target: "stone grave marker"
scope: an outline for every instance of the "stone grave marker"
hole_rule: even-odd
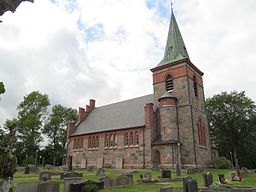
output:
[[[173,192],[173,187],[166,187],[164,188],[160,188],[160,192]]]
[[[81,168],[84,169],[86,168],[87,160],[85,158],[81,160]]]
[[[98,157],[97,162],[97,169],[98,169],[103,167],[103,157]]]
[[[226,183],[224,174],[219,174],[218,177],[219,175],[219,180],[221,184],[225,184]]]
[[[192,177],[188,176],[184,178],[183,179],[183,192],[188,192],[188,181],[192,179]]]
[[[49,164],[46,164],[45,167],[45,169],[52,170],[53,169],[53,165]]]
[[[122,157],[118,157],[116,160],[116,168],[118,169],[122,169],[123,167],[123,158]]]
[[[213,182],[213,175],[209,172],[203,174],[204,184],[205,187],[210,187],[210,186]]]
[[[17,183],[16,188],[16,192],[37,192],[38,190],[38,188],[39,182],[37,181],[33,182],[27,182]]]
[[[30,168],[30,172],[37,173],[39,170],[40,169],[36,166],[32,164],[29,164],[28,167]]]
[[[49,172],[41,172],[39,176],[39,180],[42,181],[46,181],[51,180],[51,173]]]
[[[198,192],[199,191],[198,188],[197,181],[193,179],[189,179],[187,183],[188,189],[188,191],[186,192]]]
[[[83,173],[72,172],[68,172],[66,173],[61,173],[60,178],[61,179],[70,178],[74,177],[78,177],[82,178],[83,177]]]
[[[57,182],[50,181],[47,181],[39,183],[38,188],[38,192],[59,192],[60,188],[60,184]]]
[[[103,182],[98,182],[90,180],[86,180],[88,181],[81,182],[70,184],[70,192],[79,192],[83,190],[87,189],[93,186],[93,185],[97,186],[97,189],[103,189],[104,187],[104,182],[102,181]]]
[[[128,175],[130,176],[126,175],[122,175],[116,178],[116,186],[127,185],[132,185],[133,183],[133,175]]]
[[[70,185],[74,183],[77,183],[81,181],[81,177],[67,177],[65,178],[64,179],[64,192],[70,192]]]
[[[28,166],[26,166],[24,170],[24,174],[29,174],[30,172],[30,167]]]
[[[105,175],[105,169],[101,168],[99,168],[96,175],[100,177],[106,176]]]
[[[171,170],[162,170],[161,173],[161,178],[170,178],[171,180]]]

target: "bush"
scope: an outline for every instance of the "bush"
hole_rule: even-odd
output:
[[[226,169],[231,168],[232,166],[232,164],[230,160],[224,157],[220,157],[222,156],[218,157],[213,160],[214,166],[215,168]]]

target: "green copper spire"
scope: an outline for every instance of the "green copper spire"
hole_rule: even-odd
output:
[[[164,56],[164,57],[160,63],[159,62],[158,67],[184,59],[188,59],[189,61],[189,56],[184,43],[179,29],[174,15],[172,10],[171,18],[168,35]]]

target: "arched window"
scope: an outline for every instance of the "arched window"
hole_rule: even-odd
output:
[[[130,145],[133,145],[134,143],[133,132],[130,132]]]
[[[93,136],[92,139],[92,148],[95,148],[96,145],[95,140],[95,136]]]
[[[76,139],[74,139],[73,148],[74,151],[76,148]]]
[[[129,143],[128,134],[129,133],[125,132],[124,143],[125,146],[128,146]]]
[[[80,149],[83,149],[83,138],[81,138],[80,143],[81,141],[80,145]]]
[[[205,125],[204,124],[202,120],[203,119],[199,119],[197,122],[198,134],[198,141],[199,145],[203,146],[207,146],[206,137]]]
[[[171,92],[173,91],[173,79],[171,75],[167,75],[166,80],[166,91]]]
[[[96,136],[96,148],[100,147],[99,146],[99,138],[100,137]]]
[[[135,133],[135,145],[138,145],[139,143],[139,135],[137,130]]]
[[[77,141],[77,149],[80,149],[80,138],[78,138]]]
[[[91,145],[91,137],[89,137],[88,140],[88,148],[89,148],[93,147]]]
[[[194,93],[196,97],[198,97],[198,93],[197,80],[195,75],[193,78],[193,79]]]
[[[112,147],[113,143],[113,142],[112,139],[113,141],[112,135],[111,133],[109,136],[109,146]]]
[[[117,146],[117,134],[114,134],[114,146]]]
[[[108,147],[109,145],[109,144],[108,141],[109,143],[108,139],[108,135],[106,135],[105,138],[105,147]]]

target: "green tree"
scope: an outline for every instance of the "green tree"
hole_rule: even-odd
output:
[[[23,101],[19,104],[17,108],[18,110],[18,123],[19,127],[18,136],[20,140],[23,144],[25,154],[27,159],[34,159],[36,155],[36,151],[39,150],[41,140],[42,141],[43,140],[41,132],[42,126],[47,114],[47,108],[50,104],[49,101],[48,96],[37,91],[34,91],[24,97]]]
[[[56,160],[60,163],[65,151],[64,152],[64,148],[66,144],[66,131],[67,123],[70,122],[75,122],[77,118],[77,111],[74,109],[65,107],[61,105],[54,105],[52,109],[52,113],[47,119],[47,121],[43,129],[43,133],[44,133],[48,136],[49,140],[49,146],[47,146],[51,149],[52,153],[53,162],[54,166],[56,164]]]
[[[5,92],[5,88],[3,82],[0,82],[0,94],[6,93]]]
[[[14,12],[18,6],[19,6],[22,1],[27,1],[34,2],[34,0],[3,0],[1,1],[0,2],[0,16],[4,14],[6,11],[10,11]]]
[[[13,118],[15,119],[7,119],[4,125],[4,127],[2,130],[0,127],[0,147],[3,148],[9,147],[13,148],[15,147],[15,143],[12,139],[15,137],[11,135],[11,131],[10,131],[14,126],[15,128],[16,129],[17,123],[17,119]],[[15,133],[16,131],[15,129]]]
[[[206,102],[207,111],[210,125],[210,132],[211,140],[215,143],[219,150],[220,154],[229,158],[231,153],[234,160],[236,168],[239,169],[239,158],[244,150],[246,150],[246,146],[245,143],[252,140],[252,135],[256,133],[255,127],[252,125],[252,121],[255,117],[256,113],[256,107],[254,102],[250,98],[245,95],[245,92],[232,91],[231,93],[223,92],[219,94],[207,99]]]

